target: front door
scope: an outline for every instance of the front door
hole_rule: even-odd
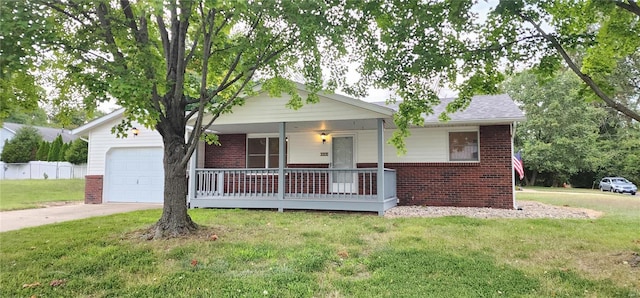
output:
[[[332,137],[332,168],[337,169],[351,169],[355,167],[354,162],[354,137],[351,136]],[[335,171],[332,175],[332,192],[343,193],[357,193],[356,177],[356,173],[351,171]]]

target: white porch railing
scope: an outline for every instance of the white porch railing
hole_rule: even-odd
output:
[[[370,201],[375,201],[380,199],[377,193],[377,168],[341,169],[315,168],[285,168],[284,199],[335,200],[357,201],[361,200]],[[273,199],[278,197],[278,183],[279,177],[277,169],[196,169],[196,182],[194,198],[203,199],[230,198],[235,197],[260,199],[261,197]],[[394,198],[396,194],[396,175],[395,170],[385,169],[384,174],[384,199]]]
[[[196,197],[201,197],[258,196],[273,197],[277,196],[278,190],[278,183],[277,181],[278,169],[196,169]]]
[[[330,169],[324,168],[320,169],[312,168],[297,169],[285,169],[286,178],[285,185],[285,198],[308,199],[324,198],[352,200],[376,200],[376,196],[377,169]]]
[[[396,171],[393,169],[384,169],[384,199],[387,199],[396,198],[397,195],[396,190],[397,184]]]

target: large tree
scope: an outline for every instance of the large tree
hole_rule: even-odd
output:
[[[640,14],[636,0],[557,1],[553,0],[449,1],[436,2],[409,0],[399,1],[377,2],[380,8],[374,13],[379,32],[358,71],[363,75],[359,87],[372,83],[379,87],[393,89],[403,101],[399,105],[400,112],[396,114],[395,123],[398,127],[391,141],[401,149],[410,125],[422,125],[424,113],[432,113],[432,107],[440,101],[435,90],[445,86],[458,91],[458,97],[439,118],[448,119],[447,113],[467,107],[473,94],[500,92],[498,87],[505,77],[504,73],[519,69],[534,67],[540,75],[550,77],[561,68],[568,67],[590,91],[585,93],[585,100],[599,99],[615,110],[636,121],[640,121],[638,101],[639,88],[630,96],[624,96],[609,79],[619,66],[640,51]],[[629,73],[637,74],[637,67]]]
[[[601,153],[598,142],[600,127],[606,116],[606,111],[596,105],[585,101],[581,91],[580,82],[577,77],[567,71],[561,72],[551,79],[544,81],[539,81],[536,74],[532,70],[513,77],[505,83],[505,89],[521,106],[527,116],[527,120],[517,126],[515,143],[516,147],[523,150],[523,161],[528,170],[527,185],[535,185],[538,174],[543,174],[550,179],[552,184],[557,186],[564,182],[568,182],[571,176],[581,171],[586,172],[593,172],[597,167],[601,158]]]
[[[637,101],[637,95],[640,89],[635,90],[635,102],[629,102],[629,98],[620,95],[614,83],[609,80],[620,66],[640,52],[640,8],[636,0],[597,0],[575,1],[537,0],[502,0],[491,13],[484,27],[487,42],[480,49],[492,52],[499,58],[505,57],[514,62],[539,61],[537,66],[540,71],[550,75],[561,67],[561,61],[592,91],[590,97],[602,100],[605,104],[632,119],[640,122],[640,108]],[[638,74],[637,68],[631,72]],[[574,53],[585,53],[578,56]]]
[[[333,90],[346,75],[347,44],[370,40],[373,30],[362,11],[364,4],[355,5],[341,1],[191,1],[101,1],[89,2],[68,0],[46,1],[25,1],[25,6],[36,7],[47,12],[33,15],[22,9],[16,9],[18,16],[39,17],[68,29],[56,31],[56,40],[44,39],[39,44],[52,52],[53,62],[41,64],[62,69],[63,80],[59,80],[61,102],[70,99],[69,94],[83,94],[86,102],[114,99],[126,109],[126,118],[157,129],[163,138],[165,179],[163,215],[154,227],[153,237],[158,238],[190,232],[198,228],[188,215],[185,200],[187,193],[186,171],[188,162],[204,132],[218,116],[244,100],[242,95],[250,93],[256,80],[260,80],[263,88],[275,96],[284,92],[292,94],[290,107],[299,107],[304,101],[294,90],[294,84],[284,78],[300,73],[310,93],[306,101],[313,102],[317,100],[316,92],[326,87]],[[116,129],[120,135],[125,134],[132,123],[124,122]],[[195,129],[185,141],[186,126],[189,120]],[[211,122],[202,122],[205,112],[213,115]],[[327,70],[328,76],[323,77],[323,70]]]

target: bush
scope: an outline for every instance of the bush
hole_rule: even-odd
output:
[[[59,136],[53,141],[49,151],[47,160],[50,161],[60,161],[60,152],[62,149],[63,145],[63,141],[61,135],[57,135]]]
[[[42,161],[46,161],[48,158],[48,153],[50,149],[50,143],[46,141],[43,140],[40,145],[37,151],[36,156],[36,160]]]
[[[83,141],[83,140],[79,138],[72,142],[67,151],[65,157],[66,161],[75,164],[82,164],[87,162],[88,152],[88,146],[87,142]]]
[[[17,131],[13,139],[5,143],[0,159],[8,163],[24,163],[35,160],[37,150],[42,140],[42,138],[34,127],[24,127]]]

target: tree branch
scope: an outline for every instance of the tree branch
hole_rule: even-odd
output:
[[[555,48],[565,61],[573,72],[586,84],[590,87],[595,94],[603,100],[606,104],[612,108],[637,121],[640,121],[640,115],[627,107],[619,103],[612,99],[600,89],[598,85],[587,75],[583,73],[558,41],[553,35],[548,34],[542,29],[540,25],[531,18],[527,16],[521,11],[516,14],[524,20],[529,23]]]
[[[120,0],[120,4],[123,12],[128,22],[129,29],[130,28],[133,32],[135,37],[138,38],[138,28],[135,19],[135,17],[131,8],[131,6],[128,0]],[[140,39],[136,41],[140,42]]]
[[[158,23],[158,27],[163,46],[164,56],[166,63],[166,70],[168,74],[169,69],[169,65],[168,63],[170,55],[170,42],[167,30],[162,16],[159,12],[155,15],[156,17],[156,22]]]
[[[186,71],[185,54],[185,46],[188,28],[191,16],[191,6],[193,3],[189,1],[182,1],[180,9],[182,13],[177,29],[173,32],[177,35],[177,50],[175,58],[176,67],[175,71],[176,71],[172,98],[175,102],[172,103],[180,107],[186,102],[183,97],[184,79],[184,75]]]
[[[65,10],[57,6],[50,2],[44,1],[43,1],[39,3],[41,3],[46,6],[58,12],[63,14],[69,18],[84,26],[89,26],[89,25],[85,23],[77,16],[68,12]],[[82,12],[85,17],[89,17],[83,12]],[[91,18],[87,18],[90,20],[91,22]]]
[[[209,122],[205,125],[201,127],[193,127],[192,135],[189,140],[187,152],[180,164],[186,165],[189,161],[190,157],[194,152],[197,145],[197,140],[193,134],[197,129],[199,132],[198,137],[213,124],[213,123],[228,106],[235,102],[239,94],[243,91],[246,86],[251,80],[255,72],[251,71],[245,78],[243,82],[236,92],[225,102],[220,106],[219,106]]]
[[[157,84],[154,82],[152,87],[151,102],[155,110],[159,113],[161,118],[167,117],[166,116],[162,110],[160,104],[160,100],[161,98],[158,92]]]
[[[110,21],[108,17],[108,11],[106,6],[103,2],[99,2],[96,8],[96,13],[100,22],[102,28],[104,32],[105,42],[107,43],[109,50],[114,57],[115,60],[126,69],[127,69],[124,55],[118,50],[117,45],[111,30],[111,25]]]
[[[632,13],[638,16],[640,16],[640,8],[636,2],[637,1],[629,0],[628,1],[628,3],[626,3],[622,1],[615,1],[615,5]]]
[[[215,94],[229,87],[239,80],[244,76],[244,80],[240,86],[229,99],[217,107],[216,110],[211,119],[205,126],[194,126],[194,128],[188,142],[188,153],[182,161],[186,164],[189,159],[186,157],[191,155],[197,145],[196,138],[200,136],[204,130],[208,129],[226,108],[236,101],[239,94],[244,91],[244,89],[250,81],[255,73],[255,70],[261,66],[261,64],[269,61],[287,49],[292,43],[288,43],[280,49],[269,54],[265,51],[257,60],[255,64],[246,72],[242,72],[224,85],[220,84],[214,94]],[[198,111],[198,118],[195,123],[202,123],[203,115],[203,109]],[[187,119],[193,116],[194,112],[191,112],[187,117]],[[212,95],[209,100],[210,100],[216,95]],[[197,128],[199,132],[195,132]]]
[[[544,36],[540,34],[538,34],[534,35],[526,36],[504,44],[499,44],[493,45],[483,48],[477,48],[470,51],[463,51],[455,53],[456,54],[461,54],[469,52],[475,53],[482,52],[491,52],[498,51],[515,44],[532,39],[540,38],[544,38]]]
[[[203,40],[203,52],[201,82],[200,89],[199,106],[190,112],[186,117],[185,122],[192,117],[196,111],[198,114],[194,127],[187,143],[190,144],[195,139],[199,139],[202,132],[200,129],[195,129],[201,127],[207,95],[207,91],[206,87],[208,72],[208,62],[210,57],[212,42],[212,31],[216,13],[214,9],[209,10],[205,17],[203,5],[204,4],[200,3],[200,11],[201,17],[203,20],[202,27],[198,29],[202,31],[204,35]],[[190,54],[193,54],[194,47]]]

